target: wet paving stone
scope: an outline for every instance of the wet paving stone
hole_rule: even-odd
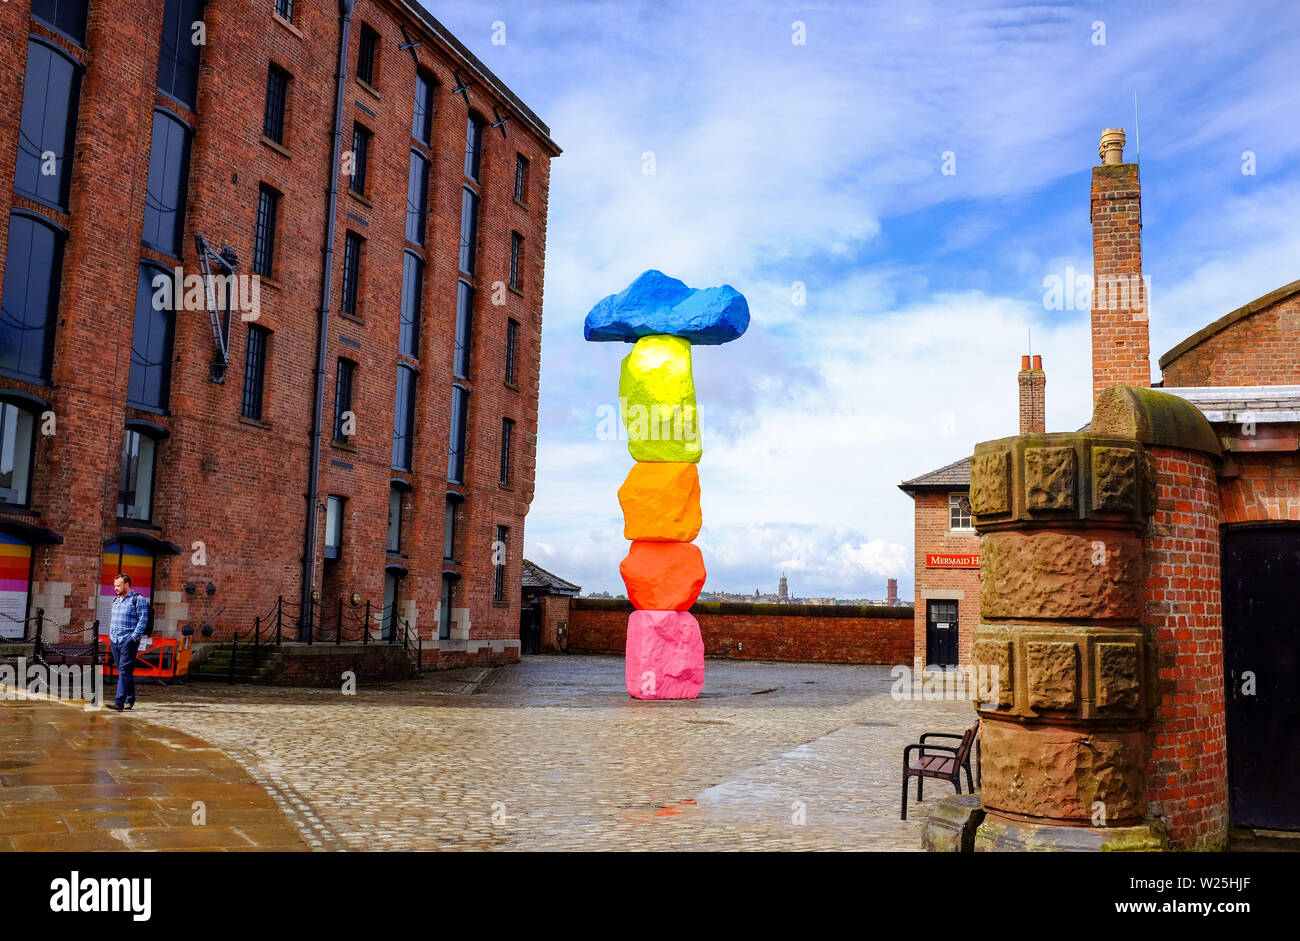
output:
[[[280,848],[304,851],[311,848],[273,797],[245,769],[210,744],[188,734],[104,710],[88,710],[77,704],[21,700],[5,702],[0,714],[0,753],[7,763],[0,771],[0,851],[114,851],[186,848],[212,851],[268,845],[277,839]],[[238,824],[258,834],[258,840],[243,836],[234,822],[224,827],[209,819],[196,826],[194,801],[205,801],[208,793],[216,805],[240,807]]]
[[[255,777],[249,792],[272,793],[293,815],[296,832],[314,849],[389,850],[585,849],[602,850],[918,850],[927,807],[952,789],[933,783],[923,804],[909,803],[909,821],[899,820],[902,749],[925,731],[961,731],[975,721],[970,702],[895,700],[888,667],[708,661],[704,694],[692,702],[632,701],[624,691],[621,657],[540,656],[509,667],[436,673],[416,682],[363,685],[352,697],[338,691],[215,685],[149,687],[126,722],[175,728],[177,747],[221,749]],[[209,826],[218,825],[218,801],[238,801],[242,792],[211,784],[182,787],[156,778],[175,793],[166,819],[184,815],[186,798],[207,800]],[[228,825],[261,844],[255,824]]]

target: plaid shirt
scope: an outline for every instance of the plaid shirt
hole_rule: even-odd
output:
[[[132,589],[124,597],[115,597],[112,603],[112,612],[109,633],[110,641],[114,643],[122,643],[128,640],[141,640],[148,625],[148,604],[143,597]]]

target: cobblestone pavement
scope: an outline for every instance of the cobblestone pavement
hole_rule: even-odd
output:
[[[932,780],[925,805],[911,804],[908,822],[898,820],[903,747],[925,730],[962,731],[974,718],[970,702],[897,701],[891,697],[888,667],[708,661],[705,691],[696,701],[640,702],[625,695],[620,657],[540,656],[509,667],[431,674],[418,682],[361,687],[353,697],[336,691],[213,685],[143,688],[135,713],[113,718],[164,724],[212,743],[257,770],[311,822],[310,841],[319,849],[551,849],[671,850],[826,849],[917,850],[926,807],[952,790]]]
[[[307,850],[312,848],[291,823],[282,797],[273,793],[264,782],[211,745],[183,733],[124,718],[135,714],[83,709],[82,705],[37,700],[10,700],[0,705],[0,851],[193,850]],[[203,825],[197,825],[195,801],[202,803]]]

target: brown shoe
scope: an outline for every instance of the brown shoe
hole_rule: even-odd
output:
[[[123,711],[124,707],[121,703],[115,701],[109,704],[108,703],[108,708],[119,712]]]
[[[135,704],[135,700],[133,700],[125,704],[125,710],[132,710]]]

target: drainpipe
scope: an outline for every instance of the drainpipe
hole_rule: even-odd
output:
[[[299,640],[304,640],[307,622],[312,615],[312,594],[315,576],[320,463],[327,339],[329,322],[342,140],[342,128],[348,51],[351,21],[356,0],[339,0],[340,33],[331,155],[330,180],[327,196],[327,219],[323,250],[323,273],[318,328],[316,364],[314,374],[314,391],[306,517]]]

